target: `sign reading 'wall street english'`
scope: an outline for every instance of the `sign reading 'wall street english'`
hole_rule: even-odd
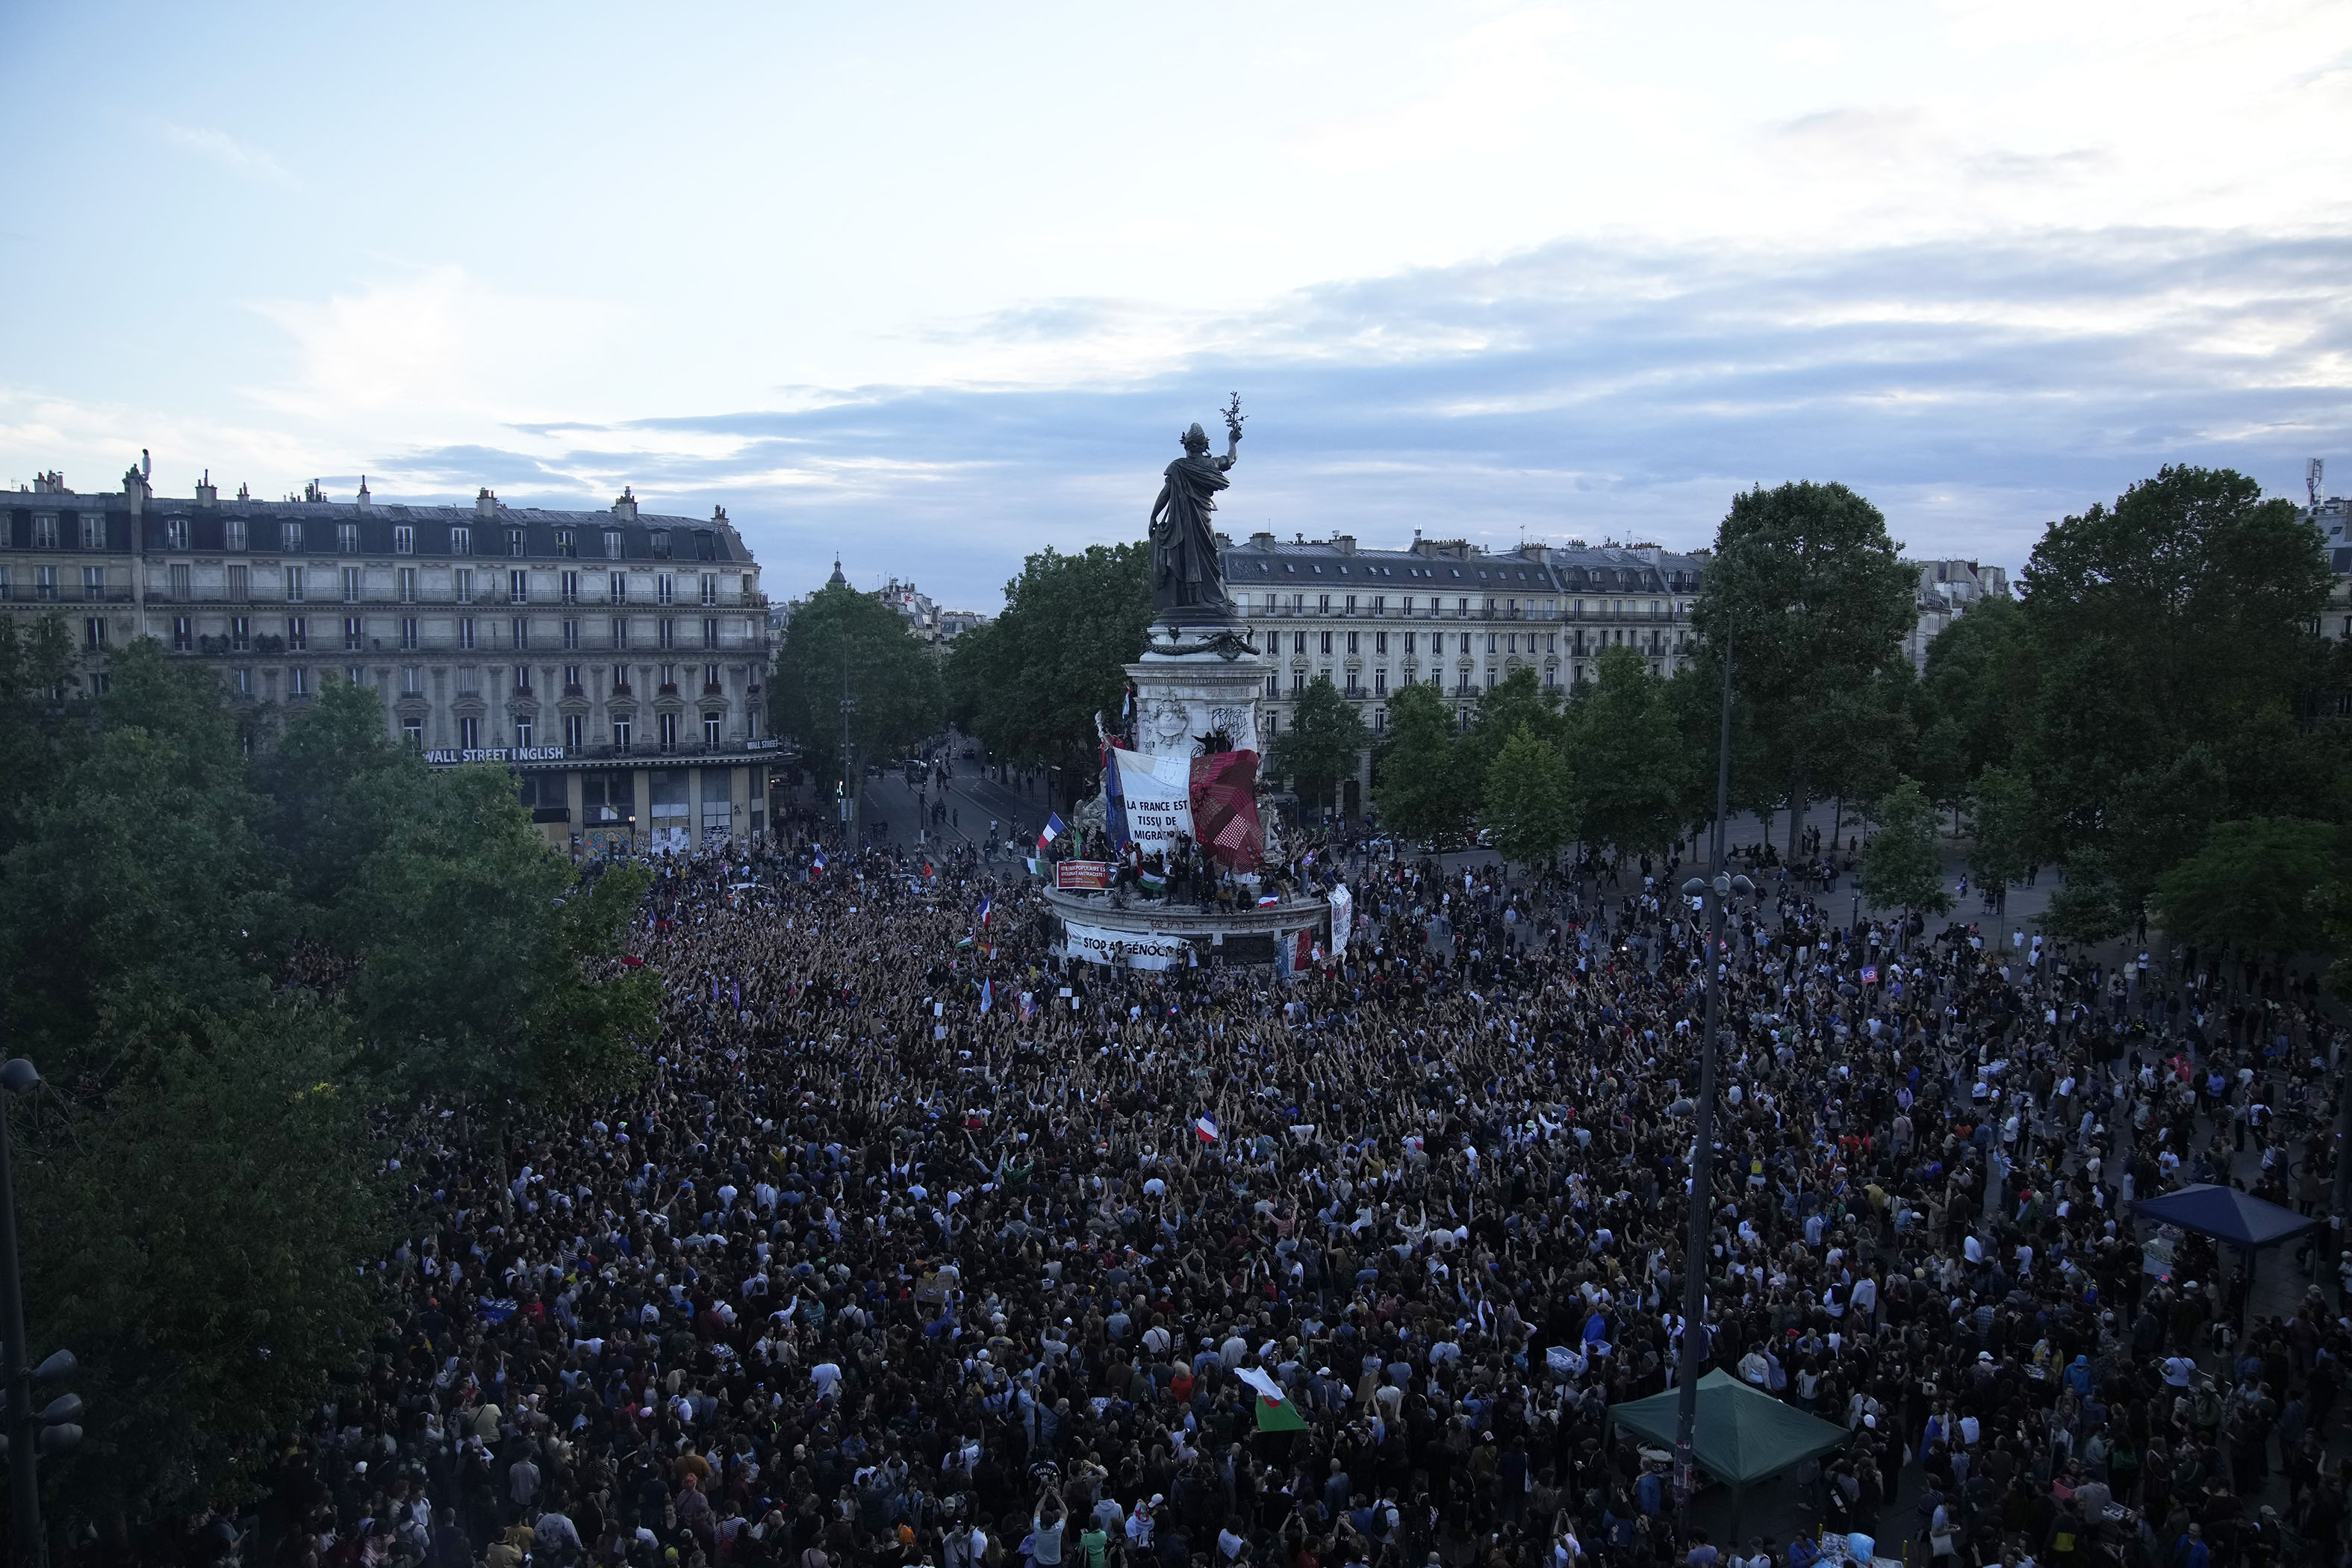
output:
[[[525,747],[430,750],[424,754],[427,763],[436,765],[453,765],[476,763],[509,763],[561,762],[566,759],[566,749],[562,746],[534,746]]]

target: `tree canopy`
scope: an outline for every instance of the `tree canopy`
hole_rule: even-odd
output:
[[[1327,675],[1318,674],[1301,693],[1291,721],[1268,749],[1272,772],[1294,784],[1304,806],[1328,805],[1340,781],[1354,776],[1371,736],[1354,706],[1337,689]]]
[[[1482,816],[1491,830],[1495,846],[1506,859],[1534,870],[1548,867],[1576,835],[1575,812],[1567,769],[1555,745],[1538,733],[1532,723],[1522,721],[1486,770]]]
[[[1832,790],[1866,789],[1896,730],[1902,642],[1914,622],[1916,574],[1901,561],[1879,510],[1843,484],[1802,481],[1738,494],[1722,522],[1692,618],[1702,638],[1699,665],[1719,682],[1723,647],[1731,647],[1735,686],[1757,749],[1757,765],[1735,773],[1735,792],[1742,803],[1764,808],[1785,802],[1791,811],[1790,854],[1807,803]]]
[[[1877,827],[1865,845],[1860,872],[1860,890],[1874,907],[1938,914],[1948,912],[1954,899],[1945,884],[1940,858],[1936,808],[1917,781],[1902,777],[1875,805]]]
[[[1610,647],[1600,656],[1595,679],[1580,683],[1565,713],[1564,752],[1579,837],[1635,855],[1663,850],[1684,834],[1689,823],[1712,812],[1713,801],[1697,806],[1713,747],[1702,757],[1689,745],[1678,722],[1670,681],[1650,673],[1646,661],[1630,648]]]
[[[1097,715],[1115,728],[1121,711],[1126,666],[1144,652],[1150,613],[1148,544],[1135,542],[1066,554],[1049,548],[1027,557],[1021,574],[1005,585],[1005,610],[995,620],[956,639],[949,660],[950,716],[955,723],[985,742],[995,756],[1024,767],[1060,767],[1066,805],[1088,793],[1099,770]]]
[[[842,584],[828,584],[796,609],[781,642],[767,688],[773,731],[796,742],[808,767],[821,777],[837,773],[842,764],[843,701],[849,701],[848,736],[860,764],[898,757],[938,730],[944,713],[944,688],[939,660],[913,634],[906,619],[878,598]]]
[[[562,1101],[636,1071],[655,1026],[656,979],[613,964],[643,873],[611,872],[585,886],[537,836],[507,773],[483,767],[434,771],[387,735],[377,694],[332,680],[293,710],[232,711],[214,671],[142,641],[114,653],[102,696],[73,689],[55,629],[0,623],[0,994],[15,1052],[35,1059],[46,1087],[3,1108],[16,1124],[28,1316],[35,1356],[68,1343],[80,1360],[85,1449],[53,1473],[60,1512],[84,1520],[156,1512],[238,1493],[268,1455],[267,1439],[302,1422],[365,1355],[375,1294],[361,1263],[380,1254],[400,1201],[386,1183],[377,1129],[422,1102],[479,1105],[487,1129],[509,1096]]]
[[[2164,874],[2222,820],[2271,815],[2329,820],[2340,813],[2347,738],[2341,726],[2297,727],[2293,715],[2326,654],[2308,630],[2332,584],[2317,530],[2287,500],[2264,500],[2254,479],[2231,470],[2168,467],[2116,500],[2050,525],[2025,570],[2021,626],[2031,689],[2004,679],[2002,708],[2021,718],[2017,760],[2033,784],[2036,853],[2066,861],[2058,922],[2072,936],[2108,936],[2136,919]]]
[[[1431,683],[1404,686],[1389,700],[1385,734],[1375,757],[1373,796],[1383,828],[1412,843],[1447,846],[1458,841],[1467,829],[1475,803],[1465,782],[1468,770],[1456,736],[1452,712]]]
[[[2260,817],[2216,824],[2195,852],[2167,871],[2158,882],[2155,900],[2166,929],[2177,937],[2211,949],[2231,948],[2257,958],[2286,957],[2326,945],[2324,898],[2330,883],[2339,879],[2343,829],[2333,824],[2288,818]]]

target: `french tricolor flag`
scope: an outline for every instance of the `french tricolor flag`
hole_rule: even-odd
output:
[[[992,910],[992,900],[984,894],[978,907],[977,916],[979,923],[982,928],[986,927]]]
[[[1050,813],[1048,818],[1038,837],[1037,842],[1038,855],[1043,857],[1047,847],[1066,828],[1057,814]]]
[[[1213,1143],[1218,1141],[1220,1134],[1217,1125],[1212,1117],[1204,1114],[1196,1118],[1192,1127],[1202,1143]]]

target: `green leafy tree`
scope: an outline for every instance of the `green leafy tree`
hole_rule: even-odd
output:
[[[1969,793],[1972,840],[1966,863],[1972,877],[1986,889],[2003,890],[2023,877],[2030,863],[2027,850],[2035,808],[2029,781],[2015,770],[1990,764],[1980,771]]]
[[[1664,850],[1695,817],[1695,801],[1707,758],[1695,753],[1678,720],[1670,682],[1650,673],[1646,661],[1631,648],[1605,649],[1597,662],[1595,679],[1580,684],[1565,714],[1567,771],[1579,834],[1590,842],[1611,844],[1628,855]],[[1715,737],[1708,734],[1710,757]]]
[[[814,595],[795,612],[783,637],[767,687],[772,731],[798,742],[807,765],[821,776],[837,775],[842,766],[843,700],[850,700],[848,737],[860,765],[899,756],[939,729],[946,709],[940,660],[914,637],[905,618],[877,597],[844,585],[829,585]]]
[[[1937,812],[1917,782],[1904,777],[1880,801],[1874,810],[1879,826],[1864,848],[1859,884],[1864,898],[1877,908],[1941,914],[1952,908],[1952,895],[1944,883],[1938,842]]]
[[[1920,778],[1931,796],[1948,808],[1963,801],[1984,769],[2010,762],[2017,733],[2032,703],[2035,678],[2030,637],[2017,601],[2003,597],[1979,602],[1942,631],[1928,646],[1925,673],[1912,689],[1913,725],[1918,735]]]
[[[1557,689],[1540,687],[1536,670],[1522,666],[1481,694],[1461,742],[1464,764],[1474,792],[1483,796],[1484,780],[1495,761],[1522,727],[1531,730],[1538,739],[1558,748],[1564,739],[1563,694]]]
[[[11,777],[17,786],[0,795],[0,856],[18,841],[26,829],[26,816],[44,795],[32,781],[43,774],[53,777],[64,756],[62,696],[70,683],[75,651],[61,616],[51,614],[32,621],[0,616],[0,774]]]
[[[2324,896],[2338,872],[2343,829],[2328,822],[2259,817],[2214,824],[2197,850],[2167,871],[2158,883],[2154,901],[2165,929],[2174,936],[2210,949],[2231,948],[2252,957],[2284,958],[2326,946]]]
[[[1300,695],[1292,721],[1275,741],[1270,752],[1271,769],[1277,776],[1292,781],[1304,805],[1327,805],[1342,780],[1354,776],[1371,736],[1353,706],[1339,692],[1328,676],[1318,675]]]
[[[1866,781],[1859,768],[1869,748],[1856,742],[1857,724],[1874,728],[1888,719],[1881,676],[1903,658],[1902,641],[1915,620],[1916,574],[1902,563],[1878,509],[1842,484],[1803,481],[1739,494],[1724,520],[1692,618],[1702,637],[1700,664],[1720,680],[1720,648],[1732,645],[1734,684],[1761,759],[1762,776],[1742,780],[1738,793],[1751,805],[1784,799],[1791,813],[1789,851],[1793,858],[1805,809],[1821,794]]]
[[[98,704],[98,729],[4,762],[19,814],[19,838],[0,865],[0,951],[5,953],[6,1007],[16,1046],[60,1082],[88,1071],[110,1082],[205,1007],[232,1012],[268,962],[258,947],[279,896],[254,825],[258,814],[235,725],[209,673],[167,662],[152,640],[132,645],[113,658],[111,690]]]
[[[1470,799],[1463,782],[1466,770],[1450,710],[1431,683],[1418,682],[1399,689],[1388,704],[1386,733],[1376,758],[1373,796],[1384,828],[1412,843],[1443,845],[1457,841],[1469,825]]]
[[[639,1073],[657,1025],[658,983],[646,972],[603,973],[618,952],[626,912],[640,900],[650,879],[639,867],[608,869],[585,890],[573,890],[572,868],[545,846],[517,801],[505,771],[482,765],[436,773],[419,808],[361,864],[340,908],[345,948],[362,962],[352,996],[375,1070],[404,1091],[556,1100],[616,1087]]]
[[[2269,811],[2278,770],[2298,779],[2325,776],[2336,739],[2296,735],[2289,718],[2324,656],[2307,632],[2333,584],[2318,531],[2289,501],[2263,500],[2257,481],[2231,470],[2168,467],[2116,500],[2051,525],[2024,571],[2022,608],[2037,678],[2020,747],[2039,803],[2039,851],[2068,865],[2061,919],[2078,934],[2108,934],[2133,919],[2159,879],[2216,821]]]
[[[429,769],[415,748],[390,738],[379,691],[330,677],[310,702],[289,717],[259,773],[268,805],[262,828],[287,871],[289,893],[308,910],[331,910],[361,865],[399,825],[418,812],[429,785]]]
[[[1097,714],[1111,728],[1118,727],[1125,689],[1124,667],[1143,654],[1151,610],[1147,543],[1136,542],[1066,554],[1049,549],[1027,557],[1021,574],[1006,584],[1004,612],[986,627],[958,638],[950,652],[948,679],[956,721],[984,741],[997,757],[1027,768],[1060,768],[1065,807],[1090,792],[1100,769]]]
[[[1522,723],[1486,770],[1481,818],[1492,833],[1494,844],[1507,859],[1532,870],[1548,867],[1575,837],[1575,810],[1566,766],[1554,745],[1538,735],[1532,724]]]
[[[29,1319],[51,1342],[68,1338],[84,1364],[76,1384],[90,1404],[88,1448],[55,1472],[63,1518],[108,1519],[191,1505],[233,1490],[260,1441],[302,1417],[361,1342],[367,1283],[354,1265],[372,1250],[383,1216],[364,1119],[373,1100],[352,1064],[354,1033],[339,1010],[270,984],[285,952],[282,889],[260,831],[268,803],[252,789],[238,731],[212,674],[140,641],[114,655],[109,691],[64,725],[32,724],[26,749],[0,753],[14,833],[0,870],[0,927],[12,1049],[31,1056],[55,1088],[18,1109]],[[0,658],[0,710],[22,718],[54,707],[54,678],[36,658]],[[441,910],[385,913],[430,923]]]
[[[257,997],[230,1018],[209,1014],[142,1076],[102,1100],[45,1097],[23,1112],[18,1177],[34,1354],[69,1345],[82,1365],[73,1383],[87,1403],[85,1443],[70,1462],[48,1466],[54,1517],[107,1521],[153,1518],[250,1490],[277,1436],[300,1426],[337,1380],[358,1373],[375,1322],[375,1279],[360,1265],[383,1252],[390,1229],[364,1085],[352,1078],[349,1022],[317,1005]]]

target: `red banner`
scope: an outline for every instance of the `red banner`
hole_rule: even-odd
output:
[[[1110,862],[1082,860],[1063,860],[1055,864],[1056,889],[1085,890],[1107,890],[1112,884],[1113,868]]]
[[[1263,857],[1264,835],[1255,799],[1256,753],[1250,750],[1201,755],[1192,760],[1190,788],[1194,839],[1214,862],[1231,870],[1245,873],[1257,871]]]

